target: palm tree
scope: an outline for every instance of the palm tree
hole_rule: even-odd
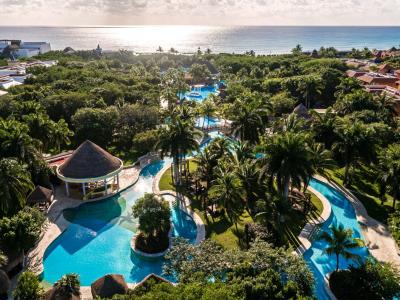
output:
[[[321,95],[322,91],[322,81],[315,77],[308,77],[301,81],[298,87],[298,91],[303,97],[305,101],[305,104],[306,108],[310,108],[311,103],[315,100],[317,96]]]
[[[359,90],[363,87],[359,84],[361,83],[355,78],[347,77],[343,77],[341,80],[340,84],[337,86],[337,90],[335,94],[336,99],[337,98],[340,98],[347,94],[349,94],[357,90]]]
[[[168,105],[168,110],[171,111],[176,104],[177,100],[177,96],[175,92],[175,90],[168,86],[161,91],[161,95],[163,99],[167,101]]]
[[[364,245],[362,240],[358,238],[353,238],[353,233],[351,229],[345,229],[341,223],[338,227],[334,226],[330,227],[330,232],[323,231],[319,238],[319,239],[328,242],[328,247],[323,251],[329,255],[336,255],[336,272],[339,268],[339,259],[340,255],[347,259],[356,259],[360,256],[349,251],[362,247]]]
[[[215,113],[216,109],[214,102],[208,99],[207,99],[201,104],[200,108],[200,112],[203,117],[203,121],[202,128],[203,130],[204,128],[205,119],[207,119],[207,129],[208,129],[211,116]]]
[[[351,183],[351,172],[354,166],[362,159],[370,159],[375,152],[375,144],[371,136],[372,131],[370,130],[369,126],[359,121],[353,121],[346,119],[339,119],[338,125],[336,127],[335,132],[339,138],[333,145],[333,149],[342,155],[345,167],[344,178],[344,184],[348,187]]]
[[[64,145],[69,145],[71,142],[69,136],[73,136],[73,132],[68,128],[68,124],[66,123],[64,119],[60,119],[56,124],[55,122],[52,131],[50,140],[51,142],[51,146],[55,149],[57,153],[61,150],[61,146]]]
[[[383,185],[382,189],[386,192],[386,187],[389,187],[393,198],[393,208],[397,207],[396,206],[396,202],[400,196],[400,145],[398,144],[391,145],[380,153],[379,158],[378,167],[379,173],[378,177],[380,178]]]
[[[8,293],[10,286],[10,282],[7,273],[3,270],[1,268],[7,264],[7,256],[4,255],[3,252],[0,251],[0,295],[0,299],[8,299]]]
[[[25,205],[26,197],[33,188],[33,184],[31,180],[30,174],[23,165],[19,164],[16,160],[7,158],[5,158],[0,160],[0,187],[1,185],[0,194],[0,216],[8,215],[13,213]]]
[[[55,300],[56,299],[69,299],[72,297],[80,297],[80,283],[79,276],[76,274],[66,274],[55,283],[53,289],[52,294]]]
[[[197,138],[201,138],[201,133],[194,128],[193,120],[183,120],[179,117],[174,117],[169,124],[160,129],[159,140],[156,145],[156,149],[161,150],[161,157],[163,157],[167,154],[171,155],[173,159],[173,178],[176,185],[180,185],[181,183],[182,164],[187,154],[198,149],[199,145]]]
[[[316,141],[324,143],[327,149],[331,149],[334,142],[336,140],[335,135],[335,129],[337,124],[335,115],[330,107],[325,114],[320,114],[313,111],[311,112],[313,117],[312,123],[311,127],[315,137]]]
[[[28,155],[34,156],[39,154],[37,148],[39,145],[38,141],[31,138],[28,133],[29,129],[28,129],[27,125],[14,120],[6,120],[0,119],[0,157],[14,157],[20,160],[24,161]]]
[[[314,168],[314,172],[323,176],[327,177],[328,175],[325,170],[328,170],[333,169],[336,165],[335,161],[332,158],[332,154],[329,150],[325,149],[324,145],[320,143],[311,143],[310,147],[310,151],[312,155],[312,163]]]
[[[247,141],[253,144],[258,143],[260,134],[263,134],[266,126],[268,112],[271,110],[269,104],[259,103],[254,97],[256,96],[247,94],[242,96],[243,98],[236,101],[233,106],[231,130],[233,135],[238,138],[242,141]]]
[[[260,176],[269,175],[269,180],[270,188],[273,189],[274,176],[276,179],[278,189],[286,200],[288,200],[289,190],[290,183],[293,186],[300,187],[302,183],[307,184],[310,178],[314,173],[313,156],[307,144],[306,137],[304,134],[298,133],[287,132],[282,134],[277,134],[268,141],[265,147],[265,156],[258,159],[262,167],[260,171]]]
[[[216,199],[221,206],[225,208],[227,216],[231,223],[234,223],[237,231],[237,223],[240,217],[242,210],[242,204],[243,200],[242,195],[242,187],[240,186],[240,182],[235,173],[230,170],[227,170],[225,166],[218,166],[216,171],[217,173],[216,179],[213,184],[213,191],[215,195]]]
[[[237,176],[240,181],[240,185],[242,186],[246,196],[246,207],[249,212],[253,208],[255,204],[258,199],[262,198],[264,187],[259,180],[260,175],[259,174],[259,170],[255,163],[251,160],[245,160],[234,164],[236,165],[235,172]]]
[[[209,148],[207,147],[197,155],[194,159],[197,165],[197,169],[196,171],[200,180],[204,181],[206,185],[205,190],[203,197],[203,211],[206,212],[208,204],[208,192],[211,186],[211,182],[215,179],[214,173],[214,169],[217,165],[218,161],[215,154],[211,152]]]

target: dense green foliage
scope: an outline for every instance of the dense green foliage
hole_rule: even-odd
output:
[[[69,299],[72,297],[80,297],[80,283],[79,276],[76,274],[66,274],[55,283],[53,287],[52,294],[54,299]]]
[[[303,259],[283,248],[273,248],[268,243],[257,240],[247,251],[233,250],[224,250],[209,239],[195,246],[178,239],[174,243],[173,247],[166,256],[167,262],[165,270],[167,274],[176,274],[182,283],[199,282],[197,281],[209,282],[210,279],[223,281],[228,286],[239,296],[243,299],[285,299],[311,296],[313,292],[313,279],[312,275]]]
[[[132,213],[135,218],[138,218],[139,224],[139,228],[142,232],[148,236],[156,236],[158,233],[168,231],[170,224],[170,209],[168,203],[164,199],[157,196],[153,194],[145,194],[142,198],[138,199],[132,208]]]
[[[350,266],[348,270],[343,270],[337,271],[331,274],[329,282],[330,287],[337,298],[342,300],[371,299],[384,299],[389,300],[400,297],[400,278],[397,270],[393,267],[385,263],[377,262],[373,260],[368,260],[365,264],[358,266]]]
[[[90,51],[78,51],[69,56],[57,51],[41,55],[42,59],[58,59],[58,65],[50,68],[31,68],[32,75],[24,84],[10,89],[8,94],[0,98],[0,203],[0,237],[3,250],[21,252],[29,250],[39,237],[43,221],[36,212],[24,209],[26,196],[36,184],[48,186],[51,173],[42,155],[76,148],[84,140],[89,139],[129,163],[149,151],[157,149],[164,156],[173,157],[172,173],[174,188],[190,196],[192,208],[202,214],[207,225],[221,231],[234,225],[241,250],[226,251],[208,241],[196,246],[178,241],[168,255],[168,272],[177,275],[182,284],[175,287],[163,284],[151,286],[147,291],[136,295],[139,299],[181,299],[181,294],[198,299],[279,299],[311,297],[313,289],[312,276],[303,260],[280,246],[297,245],[296,234],[290,231],[292,224],[303,227],[312,212],[311,197],[305,190],[314,174],[342,174],[341,181],[367,204],[373,202],[374,211],[386,210],[382,222],[387,222],[387,211],[391,213],[389,224],[395,238],[399,239],[398,189],[400,121],[394,110],[392,98],[367,94],[355,79],[345,78],[346,64],[339,58],[343,54],[333,48],[321,48],[306,56],[298,45],[291,55],[256,56],[253,50],[244,55],[215,54],[177,55],[174,51],[149,55],[135,55],[127,50],[100,55]],[[134,216],[139,218],[139,228],[145,236],[155,236],[169,227],[169,206],[146,194],[133,209]],[[195,125],[197,116],[221,117],[232,121],[229,138],[215,138],[195,159],[197,172],[188,173],[187,156],[198,150],[201,138],[207,139],[208,124]],[[189,90],[188,84],[203,82],[212,83],[211,72],[216,73],[225,81],[218,95],[211,96],[200,105],[193,101],[181,101],[182,95]],[[346,256],[351,241],[344,227],[339,235],[347,243],[336,243],[336,238],[325,236],[332,244],[343,245],[327,251]],[[371,56],[368,49],[351,51],[350,56],[365,58]],[[305,108],[329,108],[325,114],[318,114]],[[245,215],[254,225],[239,226]],[[374,276],[370,281],[381,285],[382,277]],[[386,211],[387,202],[393,207]]]
[[[43,294],[43,290],[40,284],[38,276],[33,273],[29,271],[24,271],[18,278],[17,284],[14,291],[13,295],[16,300],[24,300],[41,299],[41,298]]]
[[[41,212],[34,208],[30,208],[26,207],[10,218],[4,216],[0,221],[0,245],[1,249],[10,254],[20,254],[29,250],[35,245],[39,238],[45,221],[45,218]]]

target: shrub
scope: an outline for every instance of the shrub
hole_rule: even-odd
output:
[[[41,298],[43,294],[43,290],[40,285],[39,278],[33,273],[29,271],[26,271],[22,273],[18,279],[16,287],[13,294],[15,299],[18,300],[32,300],[41,299]]]
[[[79,276],[76,274],[67,274],[61,277],[54,285],[54,294],[57,300],[58,299],[68,299],[74,296],[80,297],[80,283]]]
[[[11,218],[4,217],[0,221],[0,244],[4,248],[3,250],[7,253],[15,252],[19,253],[26,252],[34,246],[39,239],[44,222],[45,222],[45,218],[42,213],[35,208],[26,207]]]
[[[378,263],[372,260],[367,260],[364,264],[357,267],[353,266],[350,266],[349,270],[340,270],[331,274],[329,284],[332,291],[338,299],[344,300],[365,299],[392,299],[400,296],[400,278],[398,273],[395,268],[388,264],[382,263]]]

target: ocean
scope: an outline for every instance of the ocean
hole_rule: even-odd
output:
[[[68,46],[77,49],[95,49],[99,43],[104,50],[117,50],[121,49],[132,50],[140,53],[147,52],[155,52],[160,45],[166,52],[172,47],[182,53],[194,53],[199,47],[203,50],[209,48],[215,53],[243,53],[252,49],[257,54],[274,54],[289,53],[292,48],[299,44],[303,46],[303,50],[309,51],[323,47],[332,46],[340,50],[368,47],[372,49],[387,49],[393,46],[400,47],[400,27],[341,27],[267,26],[244,26],[222,27],[198,26],[141,26],[119,27],[4,27],[0,28],[0,39],[17,39],[27,41],[43,41],[50,42],[53,50],[61,50]]]

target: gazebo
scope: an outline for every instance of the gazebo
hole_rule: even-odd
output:
[[[28,196],[27,199],[27,203],[32,206],[37,205],[41,208],[45,208],[49,206],[51,204],[52,200],[53,193],[52,190],[46,188],[38,185]]]
[[[111,193],[115,190],[119,190],[119,174],[123,168],[123,162],[118,158],[113,156],[99,146],[88,140],[81,144],[63,164],[57,167],[57,174],[58,178],[65,182],[65,187],[67,196],[70,197],[70,185],[80,185],[81,187],[83,198],[88,198],[88,191],[97,194],[107,195],[109,192],[109,187],[111,187]]]

